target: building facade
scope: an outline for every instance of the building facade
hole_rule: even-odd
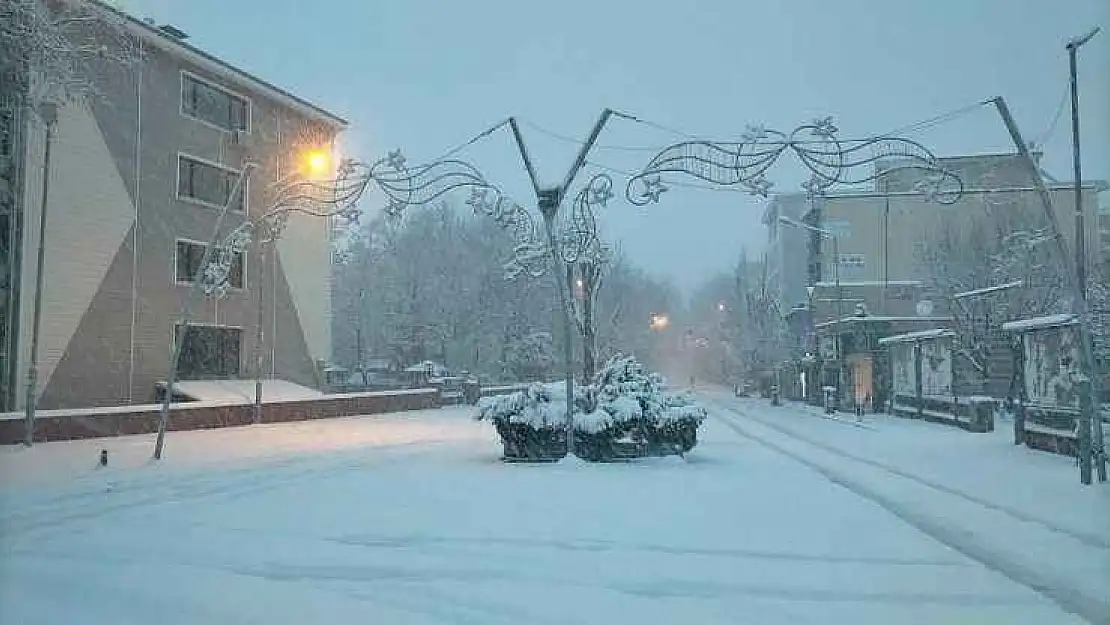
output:
[[[96,94],[60,107],[50,143],[49,170],[45,165],[47,131],[42,119],[25,111],[15,120],[11,153],[23,172],[5,225],[4,344],[0,356],[0,405],[9,411],[22,408],[30,352],[43,190],[47,188],[42,311],[36,395],[39,409],[145,403],[154,400],[156,385],[166,379],[174,340],[184,340],[179,370],[182,378],[276,377],[318,387],[320,364],[330,353],[331,224],[322,219],[293,214],[281,239],[269,246],[253,243],[247,254],[234,260],[226,296],[199,302],[191,314],[187,334],[176,329],[193,278],[222,211],[248,160],[257,164],[225,219],[220,236],[268,208],[275,182],[294,173],[308,150],[328,150],[346,121],[194,47],[180,30],[133,19],[101,6],[126,29],[138,52],[138,62],[128,66],[92,63]],[[258,320],[262,320],[262,342],[256,342]]]
[[[810,234],[803,229],[781,223],[781,218],[800,223],[812,209],[812,202],[802,193],[776,195],[770,199],[762,217],[762,223],[767,227],[767,283],[777,300],[780,310],[789,311],[808,300],[806,287],[812,283],[808,255],[804,252],[809,246]]]
[[[848,400],[848,387],[872,389],[871,374],[875,366],[874,341],[890,328],[907,331],[953,326],[951,292],[939,292],[933,274],[935,253],[946,241],[960,248],[960,262],[985,265],[993,261],[975,243],[975,233],[990,238],[1003,233],[1027,231],[1026,243],[1046,246],[1051,242],[1044,234],[1046,221],[1033,181],[1023,163],[1014,155],[976,155],[940,159],[943,165],[962,179],[965,194],[953,204],[936,203],[916,186],[923,174],[913,169],[895,170],[879,176],[872,191],[833,192],[810,203],[808,213],[790,219],[823,229],[824,234],[779,224],[777,215],[793,196],[781,196],[770,201],[763,220],[769,229],[770,256],[781,259],[807,258],[806,336],[795,337],[795,342],[820,365],[819,383],[840,386],[842,400]],[[1099,225],[1098,194],[1107,188],[1104,182],[1084,182],[1082,186],[1088,273],[1093,280],[1107,252]],[[1056,220],[1070,250],[1075,250],[1074,193],[1071,183],[1050,183],[1049,188]],[[796,292],[799,275],[796,259],[794,271],[774,273],[780,292]],[[879,162],[879,170],[898,168],[898,161]],[[867,344],[869,348],[854,355],[847,347]],[[997,364],[990,369],[1004,371],[1010,363]],[[992,285],[976,284],[969,289]],[[784,238],[785,229],[794,232]]]

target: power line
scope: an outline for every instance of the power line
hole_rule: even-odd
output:
[[[1068,99],[1070,87],[1070,82],[1065,82],[1060,99],[1050,122],[1046,130],[1037,137],[1031,144],[1039,147],[1043,147],[1044,143],[1048,140],[1055,130],[1061,117]]]
[[[434,160],[435,161],[446,159],[490,135],[510,123],[508,117],[506,119],[480,133],[463,143],[449,150]]]
[[[584,141],[545,128],[527,120],[520,120],[526,125],[540,133],[559,140],[578,145],[585,145]],[[596,149],[604,149],[618,151],[647,152],[659,152],[664,146],[633,146],[611,145],[596,144],[592,147]]]

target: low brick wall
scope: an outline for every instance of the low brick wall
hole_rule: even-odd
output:
[[[921,418],[928,421],[953,425],[971,432],[993,432],[995,428],[994,413],[998,405],[997,400],[986,398],[963,398],[959,399],[946,397],[926,396],[919,399],[913,395],[896,394],[893,399],[892,413],[897,416],[912,418]]]
[[[437,389],[417,389],[413,390],[327,395],[316,399],[264,402],[262,406],[261,423],[272,423],[334,418],[436,408],[441,406]],[[156,432],[160,408],[157,404],[93,409],[39,411],[36,415],[34,440],[40,442],[150,433]],[[172,405],[167,430],[177,431],[249,425],[253,423],[254,407],[252,403],[204,402],[186,402]],[[20,413],[0,414],[0,444],[14,444],[22,442],[24,437],[24,422]]]
[[[1078,432],[1079,415],[1078,410],[1035,405],[1023,406],[1019,405],[1017,417],[1014,422],[1015,444],[1024,444],[1030,448],[1078,458]]]

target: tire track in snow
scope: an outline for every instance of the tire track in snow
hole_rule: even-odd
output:
[[[772,427],[738,410],[713,402],[717,409],[712,415],[737,434],[794,460],[816,472],[829,481],[877,505],[926,535],[1018,584],[1034,591],[1048,599],[1067,612],[1077,615],[1095,625],[1110,623],[1110,601],[1089,596],[1078,590],[1065,587],[1043,571],[1017,561],[1007,553],[984,545],[967,532],[952,528],[926,514],[917,512],[840,471],[828,467],[745,428],[740,419],[745,418],[787,437],[793,442],[821,449],[826,446],[807,441],[779,428]],[[882,473],[916,483],[920,486],[932,489],[929,485],[863,461],[857,460],[846,454],[828,449],[828,452],[849,461],[880,469]],[[1004,515],[1006,511],[994,510]],[[968,501],[976,506],[978,502]],[[944,491],[936,491],[952,496]]]
[[[583,539],[566,541],[518,538],[453,537],[435,536],[355,536],[327,539],[337,544],[380,549],[398,549],[461,546],[549,549],[559,551],[598,553],[623,552],[640,552],[679,556],[692,556],[834,564],[855,564],[885,566],[920,567],[965,567],[966,563],[953,559],[939,559],[826,555],[763,550],[672,546]]]
[[[718,407],[740,415],[776,431],[839,456],[877,468],[893,475],[910,480],[937,491],[960,498],[983,507],[1005,514],[1023,522],[1035,524],[1051,531],[1066,535],[1088,546],[1110,551],[1110,540],[1100,536],[1060,526],[1044,519],[1032,516],[1022,511],[1005,505],[994,503],[935,481],[917,475],[887,464],[849,452],[781,426],[775,423],[755,416],[743,409],[718,405]]]
[[[71,523],[95,519],[117,513],[168,504],[181,504],[221,496],[242,496],[266,491],[334,472],[355,470],[373,465],[387,458],[380,455],[365,457],[321,460],[318,456],[309,456],[268,463],[262,466],[224,470],[217,468],[159,476],[152,480],[147,473],[92,492],[85,491],[47,500],[22,512],[0,516],[0,526],[6,544],[14,537],[63,528]],[[452,444],[448,441],[418,441],[393,445],[375,446],[368,451],[387,451],[387,457],[423,452],[426,447]]]

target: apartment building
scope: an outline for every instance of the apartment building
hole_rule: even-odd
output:
[[[839,236],[841,279],[880,281],[925,279],[929,277],[922,261],[929,257],[929,249],[947,236],[963,234],[982,227],[1000,228],[1007,232],[1042,229],[1047,224],[1039,198],[1025,164],[1014,154],[947,157],[940,159],[943,165],[962,179],[964,195],[953,204],[946,205],[933,201],[914,186],[923,174],[913,170],[898,171],[877,178],[875,191],[834,193],[820,204],[820,220]],[[1098,225],[1098,194],[1107,188],[1103,181],[1084,181],[1082,188],[1086,226],[1085,239],[1089,272],[1096,270],[1102,253]],[[1074,217],[1075,204],[1072,183],[1048,184],[1057,223],[1069,248],[1074,250],[1075,240]],[[834,273],[829,244],[825,241],[820,251],[823,279],[830,280]],[[898,160],[878,163],[880,169],[897,168]]]
[[[914,311],[919,300],[926,301],[923,310],[935,310],[941,303],[923,287],[929,282],[928,248],[947,235],[964,233],[986,222],[993,227],[1037,229],[1044,226],[1043,209],[1025,166],[1014,155],[980,155],[943,158],[941,163],[961,177],[965,188],[962,198],[949,206],[933,201],[914,186],[922,174],[911,170],[894,171],[879,178],[872,191],[840,191],[812,201],[803,215],[796,216],[805,196],[778,195],[769,202],[763,221],[768,227],[768,257],[777,260],[780,270],[773,272],[778,291],[795,300],[804,286],[816,286],[816,298],[826,303],[835,298],[834,284],[838,278],[842,286],[851,284],[849,302],[842,310],[853,311],[855,303],[864,303],[872,313]],[[1084,211],[1087,217],[1086,245],[1089,271],[1095,271],[1106,256],[1109,238],[1101,235],[1099,193],[1108,187],[1104,181],[1085,181],[1082,185]],[[1056,218],[1069,249],[1074,249],[1074,192],[1071,183],[1050,183],[1049,187]],[[798,221],[819,226],[833,236],[820,235],[776,222],[780,213]],[[817,321],[834,314],[835,305],[822,306]],[[878,164],[883,170],[898,166],[897,160]],[[808,258],[808,272],[802,273],[799,258]]]
[[[810,199],[803,193],[773,195],[762,216],[762,223],[766,226],[768,235],[767,250],[767,279],[769,287],[775,296],[780,310],[788,311],[807,302],[806,287],[814,281],[810,279],[811,269],[807,252],[811,234],[804,229],[789,224],[802,222],[813,208]],[[788,223],[783,223],[784,218]]]
[[[222,209],[248,160],[257,164],[224,222],[223,234],[268,208],[274,183],[291,174],[309,151],[328,150],[347,123],[342,118],[189,44],[187,35],[176,28],[134,19],[97,5],[120,23],[134,43],[141,61],[129,66],[98,64],[91,79],[100,94],[60,107],[50,148],[40,343],[37,405],[41,409],[145,403],[154,400],[157,383],[165,380],[174,340],[183,339],[180,378],[276,377],[317,387],[320,365],[330,354],[331,227],[324,219],[292,215],[282,238],[263,249],[257,242],[232,264],[229,292],[220,299],[205,299],[194,309],[186,335],[175,328],[197,269]],[[0,222],[7,261],[4,268],[3,346],[0,350],[0,408],[14,410],[22,408],[30,348],[47,133],[40,117],[25,115],[14,118],[8,152],[21,173],[10,207]],[[255,352],[257,320],[262,320],[262,339]]]

